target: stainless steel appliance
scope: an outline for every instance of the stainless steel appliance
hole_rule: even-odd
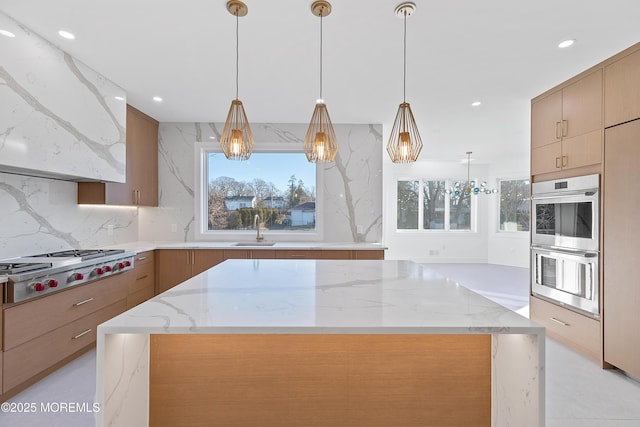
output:
[[[568,305],[585,312],[595,317],[599,317],[599,281],[598,254],[591,252],[571,252],[545,249],[533,247],[531,252],[532,260],[532,292],[536,295],[545,297],[561,304]]]
[[[591,175],[560,180],[532,183],[532,245],[563,248],[591,251],[599,251],[599,174]]]
[[[64,251],[0,260],[0,274],[8,276],[8,282],[6,288],[6,302],[11,303],[19,302],[97,280],[132,269],[134,265],[134,253],[121,250],[70,250]]]
[[[600,317],[599,266],[599,196],[600,190],[598,174],[552,181],[532,183],[532,228],[531,267],[531,292],[535,295],[559,304],[568,306],[595,317]]]

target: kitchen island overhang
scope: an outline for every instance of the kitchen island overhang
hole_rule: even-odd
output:
[[[494,425],[544,426],[544,328],[432,272],[425,266],[406,261],[229,260],[101,325],[98,330],[97,398],[103,410],[98,414],[98,425],[148,425],[166,407],[167,389],[183,384],[185,394],[203,387],[196,373],[214,375],[203,382],[210,384],[182,404],[197,405],[198,395],[210,397],[197,408],[188,409],[189,417],[203,409],[200,416],[210,418],[212,406],[223,426],[225,417],[264,416],[265,401],[272,410],[324,419],[329,424],[337,419],[357,425],[376,407],[395,410],[394,416],[404,416],[406,425],[420,425],[420,417],[430,417],[441,408],[473,406]],[[463,393],[437,404],[432,395],[443,396],[458,383]],[[180,376],[196,381],[185,386]],[[465,390],[481,390],[468,396]]]

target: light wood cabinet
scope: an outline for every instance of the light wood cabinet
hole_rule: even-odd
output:
[[[130,272],[124,272],[89,284],[83,285],[10,307],[4,309],[4,350],[9,350],[17,346],[98,310],[126,298],[126,285]]]
[[[275,249],[158,249],[157,254],[157,288],[156,293],[161,293],[214,266],[228,259],[368,259],[384,259],[384,250],[297,250]]]
[[[530,318],[540,324],[546,327],[547,336],[555,339],[567,345],[596,360],[600,360],[601,354],[600,321],[580,314],[538,298],[531,295],[530,300]]]
[[[84,317],[56,329],[9,350],[4,352],[3,371],[3,391],[7,393],[26,382],[27,383],[35,376],[55,365],[66,358],[80,352],[85,348],[90,347],[95,343],[97,326],[123,312],[127,306],[124,298],[115,303],[94,312]],[[34,318],[39,316],[34,313]]]
[[[126,151],[126,183],[78,182],[78,204],[100,204],[146,206],[158,206],[158,122],[152,118],[127,104]]]
[[[218,264],[224,260],[224,251],[220,249],[161,249],[157,251],[157,267],[158,277],[156,294],[161,293],[210,268]]]
[[[606,66],[604,70],[604,126],[609,127],[639,118],[640,118],[640,49],[629,54]]]
[[[134,270],[130,272],[130,276],[127,285],[127,309],[131,308],[147,300],[155,295],[155,272],[154,251],[146,251],[136,255],[134,263]]]
[[[638,163],[640,156],[640,119],[607,129],[605,133],[604,216],[603,262],[604,266],[604,305],[603,309],[604,337],[604,360],[640,379],[640,277],[637,265],[637,256],[640,252],[640,225],[637,218],[640,207],[640,194],[637,190],[637,184],[640,180],[640,170]]]
[[[127,285],[129,272],[119,274],[43,297],[4,308],[4,350],[2,354],[2,395],[0,400],[4,401],[93,346],[95,342],[97,325],[123,312],[126,308]]]
[[[602,68],[597,70],[541,98],[532,100],[531,111],[531,175],[536,175],[593,165],[601,163],[602,151],[602,105],[603,101],[602,88]]]

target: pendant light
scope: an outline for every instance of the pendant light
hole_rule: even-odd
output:
[[[484,194],[488,195],[497,193],[498,189],[491,189],[487,187],[487,182],[483,181],[479,183],[474,180],[470,180],[470,156],[473,152],[470,151],[466,152],[467,158],[467,178],[466,182],[457,181],[449,188],[444,192],[449,195],[454,199],[457,200],[470,195],[475,195]]]
[[[333,162],[338,149],[335,133],[326,106],[322,97],[322,25],[323,17],[328,16],[331,12],[331,6],[329,2],[322,0],[312,2],[311,10],[314,15],[320,17],[320,98],[316,101],[316,105],[313,112],[309,127],[304,140],[304,150],[309,162]]]
[[[411,110],[410,104],[406,102],[406,19],[415,12],[416,8],[415,4],[410,2],[400,4],[396,7],[395,12],[396,16],[404,19],[404,36],[403,67],[403,101],[400,105],[393,125],[387,147],[387,151],[393,163],[407,163],[416,161],[423,146],[416,123]]]
[[[248,13],[248,8],[244,3],[238,0],[229,0],[226,5],[227,10],[236,17],[236,98],[232,101],[222,134],[220,140],[220,145],[227,159],[236,160],[248,160],[254,148],[254,141],[250,126],[242,103],[238,98],[238,78],[239,48],[238,25],[239,17],[244,16]]]

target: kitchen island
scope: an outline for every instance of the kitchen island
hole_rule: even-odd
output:
[[[329,425],[354,426],[493,425],[544,426],[544,328],[513,312],[430,271],[428,267],[406,261],[320,260],[229,260],[206,271],[99,326],[97,340],[97,399],[103,409],[97,414],[99,426],[186,425]]]

